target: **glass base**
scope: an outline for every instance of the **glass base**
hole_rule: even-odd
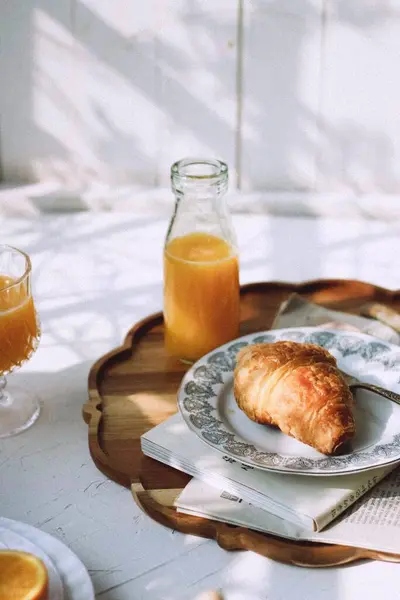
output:
[[[38,400],[31,392],[21,388],[13,387],[12,393],[7,390],[0,388],[0,438],[3,438],[15,435],[29,428],[37,419],[40,413],[40,405]]]

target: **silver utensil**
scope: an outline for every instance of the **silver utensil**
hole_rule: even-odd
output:
[[[358,389],[363,389],[371,391],[392,401],[395,403],[400,405],[400,394],[395,393],[380,386],[374,384],[363,382],[356,377],[348,374],[343,371],[341,371],[351,391]]]

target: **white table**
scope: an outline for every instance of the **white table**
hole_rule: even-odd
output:
[[[2,241],[25,249],[33,258],[36,295],[44,332],[40,348],[29,364],[12,377],[33,389],[40,397],[44,407],[39,421],[29,430],[18,436],[0,441],[0,515],[35,525],[62,540],[81,558],[91,573],[98,598],[105,600],[171,599],[192,598],[203,589],[222,588],[227,599],[259,597],[277,600],[290,598],[327,600],[374,599],[382,597],[400,598],[400,566],[375,562],[324,570],[301,569],[278,564],[252,553],[226,553],[213,542],[175,533],[153,522],[135,506],[129,491],[108,480],[96,469],[88,453],[87,428],[81,417],[81,408],[87,397],[87,374],[94,360],[119,343],[130,326],[141,317],[162,307],[162,273],[161,250],[167,223],[164,219],[130,214],[80,214],[40,217],[34,220],[0,219]],[[358,278],[391,288],[400,288],[400,224],[383,222],[253,216],[235,216],[235,225],[240,243],[242,283],[260,280],[300,281],[323,277]]]

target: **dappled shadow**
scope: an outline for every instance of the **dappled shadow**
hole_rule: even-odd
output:
[[[309,33],[309,17],[318,21],[320,14],[305,0],[299,4],[295,31],[288,47],[279,29],[272,28],[275,59],[280,55],[282,72],[259,52],[254,54],[253,86],[247,90],[249,134],[238,114],[231,120],[212,100],[195,95],[190,84],[190,62],[183,51],[156,34],[124,36],[81,1],[73,2],[75,10],[67,13],[58,3],[39,0],[19,4],[20,48],[15,50],[22,63],[20,88],[15,93],[15,121],[6,127],[16,126],[16,134],[26,140],[26,160],[36,156],[39,166],[31,163],[30,179],[39,172],[67,182],[81,183],[106,175],[110,180],[160,182],[173,159],[175,127],[184,132],[185,150],[198,146],[222,157],[232,157],[235,131],[239,127],[242,146],[236,156],[248,151],[248,172],[255,175],[274,156],[274,166],[284,165],[292,187],[299,186],[298,160],[304,153],[312,166],[319,143],[328,162],[342,159],[347,183],[358,191],[362,191],[355,171],[368,169],[370,185],[381,186],[392,177],[392,144],[379,133],[367,132],[347,122],[331,128],[320,121],[319,106],[313,111],[297,98],[301,65],[298,57]],[[57,445],[57,460],[63,461],[73,440],[85,440],[86,432],[82,423],[78,436],[76,412],[86,398],[86,378],[91,362],[118,344],[134,321],[161,307],[161,252],[165,223],[131,216],[99,225],[75,216],[64,220],[43,220],[33,228],[20,224],[6,235],[17,240],[34,258],[34,273],[38,290],[38,306],[43,325],[43,341],[30,366],[37,373],[15,375],[46,396],[46,409],[36,426]],[[262,224],[255,233],[253,224],[241,236],[245,246],[243,265],[251,279],[302,279],[310,274],[326,277],[333,251],[341,251],[346,270],[359,273],[365,244],[385,233],[372,233],[360,242],[327,240],[318,256],[314,253],[326,232],[317,222],[308,222],[304,239],[295,238],[286,222]],[[302,572],[252,555],[221,558],[223,552],[204,542],[196,557],[201,563],[201,573],[187,580],[187,588],[177,592],[188,599],[192,591],[225,585],[267,596],[275,592],[290,597],[296,584],[300,585]],[[189,51],[201,58],[201,77],[209,71],[218,83],[218,94],[229,106],[232,96],[232,77],[226,56],[217,54],[218,45],[206,46],[210,30],[216,40],[230,37],[233,29],[202,9],[201,2],[191,2],[181,19],[193,34]],[[140,543],[154,554],[152,567],[135,578],[135,592],[152,593],[152,598],[177,598],[176,591],[182,584],[182,572],[192,564],[188,551],[166,569],[162,561],[169,534],[160,528],[150,541],[139,538]],[[33,11],[39,9],[68,34],[62,43],[54,32],[36,32],[48,46],[47,53],[60,59],[69,48],[89,81],[66,81],[54,78],[54,66],[29,64],[35,54],[33,40]],[[326,589],[325,598],[335,600],[342,596],[337,570],[306,572],[309,589]],[[107,556],[96,556],[95,536],[86,544],[82,532],[72,540],[73,527],[65,539],[77,549],[88,566],[111,568]],[[281,90],[284,124],[268,138],[269,127],[276,116],[267,105],[272,87]],[[127,104],[114,103],[112,111],[102,93],[111,87],[119,97],[127,96]],[[249,33],[255,29],[259,38],[265,34],[257,12],[252,13]],[[102,550],[112,538],[111,529],[100,537],[109,523],[97,525]],[[101,598],[119,599],[119,586],[110,585]],[[18,147],[8,171],[18,180]],[[45,211],[49,196],[36,200],[38,211]],[[268,3],[268,10],[281,14],[279,1]],[[271,186],[271,169],[267,177],[259,179],[259,186]],[[286,186],[288,177],[273,180],[277,189]],[[331,148],[332,140],[344,140],[344,148]],[[41,120],[37,118],[37,92],[41,98]],[[66,427],[75,428],[64,448]],[[49,372],[34,366],[47,359]],[[60,400],[51,405],[51,396],[57,388]],[[313,187],[313,180],[306,174],[304,187]],[[83,496],[79,510],[90,512]],[[365,24],[373,23],[374,15],[370,10]],[[102,579],[97,587],[99,592],[107,587]],[[84,209],[78,193],[76,207]],[[24,457],[27,468],[34,458]],[[103,521],[113,512],[108,506]],[[130,568],[124,565],[128,582]],[[92,504],[101,501],[100,492]]]
[[[15,55],[14,62],[19,67],[18,90],[7,93],[14,108],[4,126],[8,148],[5,169],[9,178],[19,182],[23,171],[25,179],[52,178],[81,189],[98,180],[116,184],[134,183],[153,185],[167,182],[169,165],[181,155],[199,151],[225,158],[243,184],[258,189],[327,190],[340,185],[357,193],[374,190],[392,191],[396,184],[392,140],[382,132],[366,129],[349,120],[333,125],[324,111],[325,36],[333,18],[365,31],[392,16],[393,10],[373,3],[337,3],[324,13],[323,3],[302,0],[294,5],[278,2],[255,2],[249,7],[240,0],[233,7],[211,10],[195,0],[169,14],[168,7],[161,5],[159,13],[150,8],[141,15],[134,12],[123,24],[112,10],[81,0],[71,0],[69,7],[45,0],[31,0],[19,6],[12,31],[5,31],[5,46],[10,47]],[[303,92],[304,60],[311,65],[312,84],[305,98]],[[34,203],[40,212],[55,208],[52,199],[44,197]],[[71,210],[82,210],[88,206],[78,193],[71,197]],[[4,13],[4,22],[12,18],[7,6]],[[306,50],[311,41],[313,51]],[[270,209],[260,205],[259,211]]]
[[[27,121],[24,136],[34,145],[26,150],[31,159],[23,162],[30,163],[29,179],[35,178],[40,173],[68,183],[86,183],[98,177],[115,181],[155,184],[160,180],[158,159],[160,146],[167,155],[163,160],[166,168],[178,157],[169,153],[165,140],[166,131],[173,141],[175,130],[185,131],[213,154],[224,157],[232,155],[234,122],[229,123],[208,98],[201,98],[192,92],[186,81],[190,64],[184,51],[161,35],[156,13],[151,17],[151,25],[137,30],[137,15],[133,15],[133,36],[126,38],[109,22],[105,21],[84,2],[71,2],[75,9],[67,11],[60,4],[37,0],[25,3],[19,9],[18,28],[14,33],[20,43],[16,51],[16,62],[22,62],[26,71],[23,98],[15,108],[19,118]],[[227,87],[235,87],[231,69],[226,69],[227,53],[204,52],[204,36],[211,27],[216,40],[227,40],[234,30],[222,20],[208,16],[199,3],[193,2],[178,15],[181,26],[191,28],[190,51],[194,56],[202,50],[199,68],[210,73],[220,89],[220,100],[229,95]],[[19,181],[18,170],[8,163],[9,178]],[[164,181],[169,177],[163,168]]]
[[[148,593],[154,599],[190,598],[200,590],[212,587],[231,591],[233,586],[249,599],[253,593],[264,598],[277,591],[288,598],[294,585],[300,585],[304,571],[275,563],[251,553],[227,554],[213,543],[196,540],[187,546],[184,537],[150,522],[134,508],[129,492],[105,481],[99,474],[94,475],[87,448],[87,428],[81,419],[80,410],[87,397],[87,373],[96,359],[119,344],[132,324],[162,307],[162,245],[165,233],[165,221],[121,214],[95,215],[80,213],[30,221],[10,220],[7,225],[7,240],[28,250],[32,257],[37,302],[43,326],[43,338],[37,352],[25,367],[9,378],[25,385],[41,397],[44,409],[39,421],[10,445],[8,440],[0,444],[0,461],[11,458],[6,468],[7,493],[2,495],[2,514],[19,519],[23,507],[42,529],[59,537],[77,553],[91,571],[99,596],[107,600],[116,600]],[[291,219],[241,217],[241,226],[237,228],[243,250],[244,274],[254,279],[283,278],[288,280],[319,275],[335,254],[337,237],[355,241],[357,231],[350,231],[354,225],[329,232],[328,225],[315,219],[299,220],[300,225],[290,225]],[[389,224],[361,224],[363,236],[359,245],[347,246],[341,255],[354,274],[367,265],[368,233],[376,237],[390,228]],[[337,600],[343,596],[337,569],[307,572],[307,585],[316,589],[329,584],[328,600]],[[14,507],[14,495],[21,489],[41,489],[41,498],[38,508],[28,496]],[[318,241],[328,233],[326,243],[317,267],[301,257],[311,257]],[[148,377],[142,378],[151,399],[159,392]],[[291,254],[283,245],[285,232],[299,249]],[[49,466],[42,470],[32,468],[39,461],[48,461]],[[65,482],[76,487],[71,505],[71,492]],[[200,567],[189,574],[194,563]],[[56,516],[48,520],[52,514],[56,505]]]
[[[129,571],[140,559],[140,551],[132,551],[132,559],[120,557],[119,548],[113,548],[113,560],[103,550],[115,541],[115,530],[128,545],[127,531],[137,536],[151,557],[136,577],[131,589],[136,593],[149,591],[154,598],[189,597],[210,584],[229,589],[233,582],[244,592],[258,594],[266,590],[281,589],[284,568],[261,557],[243,557],[238,554],[227,555],[214,544],[199,541],[187,548],[184,541],[174,542],[169,531],[155,526],[151,537],[141,538],[140,531],[131,524],[124,533],[123,519],[130,522],[130,514],[137,516],[128,491],[117,492],[110,488],[103,488],[103,478],[91,479],[92,485],[88,488],[87,466],[83,467],[82,484],[74,495],[74,508],[69,507],[70,501],[62,477],[88,463],[87,430],[81,419],[80,410],[87,397],[87,375],[94,360],[121,342],[125,333],[134,322],[161,306],[161,256],[158,260],[166,223],[148,219],[109,215],[96,217],[86,213],[41,219],[34,226],[22,229],[18,220],[14,234],[11,221],[9,235],[20,245],[21,240],[32,256],[37,290],[37,302],[43,325],[43,339],[37,353],[27,367],[14,375],[15,381],[22,383],[41,397],[44,406],[42,415],[33,428],[20,437],[21,444],[28,444],[24,452],[16,451],[10,469],[21,458],[23,471],[12,480],[15,487],[23,477],[28,490],[34,485],[29,469],[37,460],[50,460],[52,465],[43,476],[43,489],[48,475],[57,471],[56,490],[58,515],[49,521],[49,507],[44,504],[35,513],[42,528],[59,537],[77,553],[91,571],[99,596],[108,600],[120,599],[124,580],[129,580]],[[182,565],[190,565],[192,560],[198,561],[202,568],[183,581],[180,577]],[[267,260],[277,268],[285,256],[267,253]],[[7,516],[21,518],[14,512],[11,496],[4,507]],[[118,516],[111,505],[110,496],[118,501]],[[148,392],[151,398],[157,391],[150,381]],[[167,546],[170,562],[166,570],[164,558]],[[334,599],[334,577],[331,575],[332,599]],[[80,523],[79,530],[71,524],[77,519]],[[31,447],[32,437],[36,435],[36,447]],[[71,481],[79,482],[78,477],[69,475]],[[102,505],[102,516],[94,507]],[[105,514],[105,525],[99,524]],[[252,578],[248,577],[250,563]]]

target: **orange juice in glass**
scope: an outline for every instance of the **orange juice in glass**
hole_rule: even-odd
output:
[[[224,343],[239,336],[239,264],[235,238],[228,213],[222,198],[227,188],[228,171],[226,165],[220,161],[201,159],[185,159],[174,164],[171,171],[172,184],[176,197],[175,211],[170,225],[164,250],[164,316],[166,348],[169,354],[185,361],[192,362]]]
[[[32,296],[27,291],[23,285],[16,283],[15,279],[0,274],[0,374],[4,375],[23,363],[28,360],[35,349],[38,336],[38,325]]]
[[[16,391],[12,394],[6,387],[5,376],[30,358],[37,347],[40,335],[39,323],[34,304],[31,288],[31,263],[29,257],[24,253],[12,247],[2,245],[0,249],[0,437],[5,437],[19,432],[27,428],[36,420],[40,409],[36,398],[29,392],[23,389]]]

